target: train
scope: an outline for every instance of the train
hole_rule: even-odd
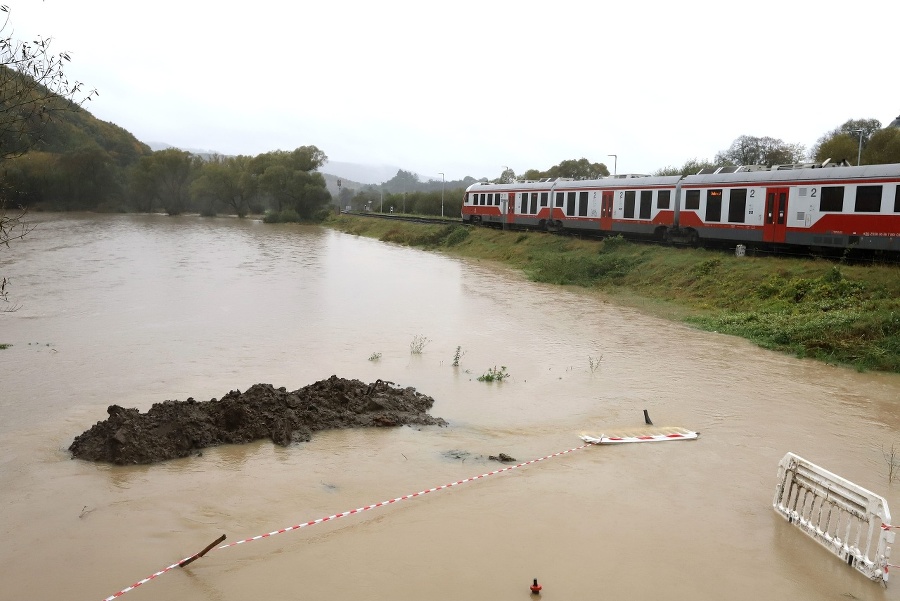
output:
[[[558,178],[500,183],[478,182],[466,188],[462,209],[463,222],[517,229],[535,229],[605,236],[643,237],[674,244],[705,245],[727,245],[774,249],[796,247],[836,251],[856,250],[900,253],[900,164],[854,166],[829,162],[769,166],[755,165],[719,167],[684,176],[617,175],[593,179]]]

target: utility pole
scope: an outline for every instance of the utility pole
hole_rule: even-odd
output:
[[[858,157],[857,166],[860,166],[861,162],[861,152],[864,130],[862,129],[854,129],[856,130],[851,130],[853,134],[858,132],[859,136]]]
[[[442,177],[442,184],[441,205],[441,216],[443,219],[444,215],[444,193],[445,175],[443,172],[439,172]]]

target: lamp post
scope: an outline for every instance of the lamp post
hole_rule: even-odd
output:
[[[858,133],[859,135],[858,157],[857,166],[860,166],[861,160],[861,150],[864,131],[863,129],[853,129],[851,133]]]
[[[439,172],[442,177],[442,185],[441,206],[441,216],[443,219],[444,215],[444,191],[445,175],[443,172]]]
[[[606,156],[612,156],[614,159],[614,176],[618,175],[617,174],[617,155],[615,154],[609,154]]]

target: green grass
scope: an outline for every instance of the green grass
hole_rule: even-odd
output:
[[[533,232],[521,232],[455,225],[424,225],[342,216],[328,223],[340,230],[402,244],[440,250],[471,259],[497,261],[521,270],[534,281],[592,289],[622,304],[713,331],[744,337],[763,347],[863,370],[900,372],[900,268],[889,265],[846,265],[811,258],[737,257],[725,252],[635,244],[616,237],[602,241],[586,240]]]

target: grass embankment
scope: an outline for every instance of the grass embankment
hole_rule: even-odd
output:
[[[776,257],[736,257],[726,252],[632,244],[617,237],[601,241],[582,240],[534,232],[512,232],[455,225],[425,225],[343,216],[330,220],[329,225],[343,231],[405,245],[437,249],[461,256],[499,261],[523,270],[534,281],[596,289],[615,297],[618,301],[706,329],[748,338],[763,347],[833,363],[851,365],[858,369],[900,372],[900,268],[887,265],[846,265],[824,260]]]

